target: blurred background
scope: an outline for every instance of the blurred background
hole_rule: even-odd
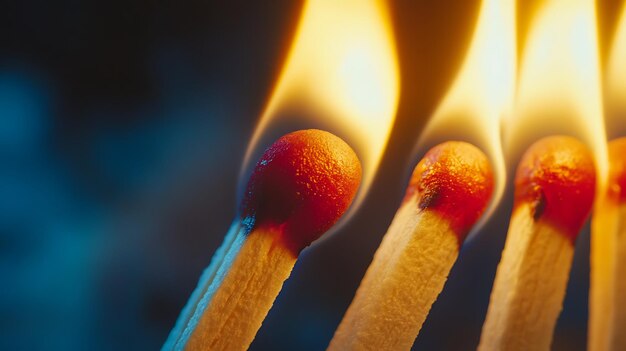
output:
[[[180,311],[235,215],[237,179],[248,142],[279,72],[303,3],[299,1],[149,1],[3,0],[0,10],[0,208],[0,350],[155,350],[161,346]],[[251,350],[322,350],[327,346],[401,200],[410,170],[417,161],[409,157],[419,132],[452,81],[468,46],[480,2],[476,0],[448,1],[393,1],[391,5],[402,79],[400,107],[380,171],[361,209],[331,238],[304,251],[253,344]],[[511,210],[510,188],[501,205],[475,239],[465,244],[443,293],[436,302],[414,346],[415,350],[472,350],[477,345]],[[554,344],[554,350],[584,350],[586,342],[589,237],[587,228],[579,238],[564,308],[558,323]],[[605,53],[620,1],[599,1],[601,52]],[[520,7],[520,28],[524,27],[525,9]]]

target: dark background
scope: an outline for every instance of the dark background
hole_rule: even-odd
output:
[[[246,147],[284,58],[302,4],[298,1],[153,1],[3,0],[0,4],[0,244],[0,350],[149,350],[161,347],[179,312],[229,226],[235,212],[237,179]],[[327,345],[401,199],[409,168],[418,161],[409,156],[419,132],[450,84],[468,46],[480,2],[479,1],[396,1],[391,4],[402,78],[399,112],[381,169],[366,200],[356,214],[331,238],[304,251],[252,346],[252,350],[322,350]],[[476,348],[511,209],[509,188],[501,206],[475,239],[466,244],[415,345],[417,350],[466,350]],[[588,288],[588,228],[579,238],[565,305],[555,333],[554,350],[581,350],[585,349]],[[600,1],[601,47],[605,55],[620,2]],[[519,11],[521,30],[531,7],[527,5]]]

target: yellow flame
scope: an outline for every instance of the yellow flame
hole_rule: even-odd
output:
[[[609,137],[614,138],[626,135],[626,1],[623,5],[618,25],[613,41],[607,69],[606,100],[607,107],[606,112],[607,116],[606,120],[607,130]]]
[[[503,192],[505,181],[505,164],[503,158],[500,136],[500,122],[504,115],[509,113],[514,91],[516,68],[516,33],[515,0],[484,0],[481,6],[477,24],[470,47],[462,67],[454,83],[426,127],[418,144],[418,150],[422,151],[426,148],[443,141],[455,139],[467,141],[481,148],[490,158],[495,174],[496,186],[491,204],[482,221],[486,220],[497,204]]]
[[[531,23],[521,62],[518,89],[512,118],[508,119],[504,126],[504,146],[508,161],[517,160],[519,156],[531,143],[544,136],[558,134],[572,135],[587,144],[595,155],[599,181],[597,186],[601,187],[607,170],[606,144],[601,93],[595,0],[548,0],[540,4]]]
[[[342,138],[355,149],[363,165],[363,179],[359,195],[366,194],[386,145],[395,116],[399,97],[399,71],[388,9],[383,1],[344,0],[310,0],[305,4],[294,40],[281,74],[247,151],[245,164],[248,168],[262,150],[282,134],[296,129],[315,128],[326,130]]]

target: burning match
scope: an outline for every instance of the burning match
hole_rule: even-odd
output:
[[[431,149],[415,168],[403,202],[381,244],[348,310],[330,343],[329,350],[393,350],[410,349],[432,305],[443,288],[450,270],[456,260],[460,247],[469,231],[484,211],[492,193],[493,185],[492,173],[489,161],[481,151],[472,145],[462,142],[446,142]]]
[[[533,144],[524,155],[518,167],[515,180],[515,203],[504,250],[496,275],[486,319],[482,331],[479,350],[549,350],[556,321],[561,311],[574,251],[574,242],[591,209],[595,188],[595,169],[592,156],[583,144],[571,137],[557,136],[543,139]]]
[[[361,165],[354,151],[342,140],[330,133],[318,130],[302,130],[283,136],[265,151],[250,177],[238,217],[234,222],[225,239],[202,276],[164,346],[162,350],[247,350],[281,289],[284,281],[288,278],[300,252],[333,226],[350,205],[358,189],[361,178]]]
[[[623,331],[626,327],[626,137],[609,142],[609,176],[607,194],[595,205],[592,221],[592,236],[590,312],[589,341],[589,350],[626,350],[626,336]]]

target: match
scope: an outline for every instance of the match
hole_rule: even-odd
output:
[[[515,178],[515,202],[504,250],[497,271],[478,350],[484,351],[501,350],[549,350],[556,322],[561,311],[574,252],[574,243],[591,210],[595,189],[595,169],[593,159],[587,148],[573,137],[555,136],[539,140],[530,147],[520,161]]]
[[[443,288],[450,270],[457,258],[460,247],[469,231],[483,213],[491,197],[493,186],[493,176],[489,161],[479,149],[465,142],[445,142],[431,149],[415,168],[403,202],[396,214],[375,255],[373,260],[327,350],[410,350],[432,305]]]
[[[167,350],[246,350],[250,345],[285,281],[289,276],[300,252],[334,225],[350,205],[358,189],[361,178],[361,165],[354,151],[342,140],[330,133],[318,130],[301,130],[283,136],[265,151],[250,177],[238,216],[199,282],[162,349]]]
[[[609,173],[607,191],[595,204],[592,219],[591,260],[590,318],[589,323],[589,350],[593,351],[626,350],[626,292],[626,138],[619,138],[608,143],[609,161]]]

